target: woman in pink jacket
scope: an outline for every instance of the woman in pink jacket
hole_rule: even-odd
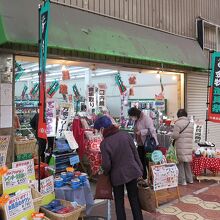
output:
[[[138,151],[140,159],[144,168],[143,178],[146,179],[147,177],[147,172],[146,167],[148,167],[148,162],[146,156],[146,151],[144,145],[148,132],[151,132],[151,134],[154,138],[156,142],[156,146],[157,145],[159,144],[157,138],[156,130],[154,126],[153,120],[143,112],[140,110],[134,107],[133,107],[129,109],[128,114],[133,121],[135,121],[135,126],[134,128],[135,136],[138,146]]]

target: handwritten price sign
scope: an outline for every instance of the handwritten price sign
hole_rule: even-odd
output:
[[[15,168],[24,167],[22,166],[26,167],[27,171],[27,175],[30,180],[34,180],[35,178],[34,162],[32,158],[31,160],[26,160],[17,162],[13,162],[12,165],[13,168]]]
[[[23,218],[31,219],[31,215],[34,211],[34,209],[33,202],[31,192],[32,191],[28,190],[27,191],[16,196],[10,198],[8,202],[7,202],[5,206],[7,219],[14,220],[19,220]]]
[[[15,192],[19,190],[26,189],[28,188],[28,184],[27,171],[26,167],[21,167],[17,168],[9,169],[7,173],[3,175],[3,192],[7,194],[10,194]]]

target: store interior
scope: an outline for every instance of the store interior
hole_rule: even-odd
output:
[[[136,106],[151,117],[157,130],[160,146],[168,148],[170,144],[170,138],[169,134],[176,119],[176,113],[178,109],[184,107],[184,74],[173,72],[167,72],[162,69],[158,70],[131,69],[97,63],[90,63],[74,61],[52,59],[48,59],[46,69],[47,111],[50,108],[48,103],[54,102],[54,115],[47,120],[47,127],[52,128],[48,133],[48,137],[54,138],[52,149],[57,148],[56,143],[57,139],[65,139],[64,131],[72,131],[74,128],[75,120],[80,120],[81,129],[84,131],[85,141],[88,144],[88,141],[95,141],[97,147],[101,139],[98,134],[94,134],[92,130],[94,120],[99,116],[107,114],[120,128],[132,133],[133,123],[128,116],[128,108]],[[18,117],[20,125],[16,132],[17,136],[28,137],[33,137],[34,132],[30,122],[37,112],[39,88],[38,79],[38,58],[30,57],[16,56],[15,83],[15,99],[16,113]],[[64,106],[68,106],[68,118],[65,127],[61,126],[63,122],[61,118]],[[62,172],[68,165],[69,161],[65,160],[64,164],[58,168],[55,168],[55,172]],[[97,167],[91,169],[92,176],[98,172]],[[84,157],[84,151],[80,145],[80,158]],[[81,141],[76,138],[76,131],[73,131],[77,144]],[[88,158],[94,153],[91,151]],[[94,143],[89,142],[93,147]]]
[[[51,86],[56,80],[60,86],[63,84],[67,85],[68,91],[67,97],[72,95],[72,102],[74,105],[74,94],[72,88],[75,84],[81,97],[81,101],[86,105],[87,91],[87,84],[94,85],[97,89],[101,83],[106,85],[105,103],[104,107],[108,109],[109,113],[114,117],[119,118],[120,114],[121,98],[120,90],[117,85],[115,79],[115,74],[120,73],[121,79],[129,94],[127,94],[128,103],[125,103],[125,117],[127,117],[127,109],[135,102],[141,102],[154,100],[161,92],[161,82],[164,89],[163,94],[166,101],[166,107],[162,111],[164,116],[172,120],[176,119],[176,113],[179,108],[184,106],[184,74],[172,72],[166,72],[162,70],[147,70],[129,69],[106,65],[80,62],[61,60],[57,60],[49,59],[47,63],[47,74],[46,76],[47,88]],[[23,106],[26,108],[30,103],[26,102],[36,100],[36,103],[33,101],[33,105],[37,107],[38,93],[37,91],[35,95],[30,95],[30,92],[38,82],[38,63],[36,58],[24,57],[17,56],[16,59],[16,64],[22,68],[22,74],[16,82],[15,85],[15,103]],[[70,100],[65,100],[59,88],[52,97],[59,104]],[[62,80],[62,72],[67,70],[69,73],[70,79]],[[157,109],[157,107],[143,104],[140,108],[148,110],[150,108]],[[97,101],[94,108],[97,114],[101,107]],[[134,76],[136,78],[134,84],[129,84],[129,80]],[[20,74],[19,67],[16,70],[16,75]],[[129,91],[132,87],[132,92]]]

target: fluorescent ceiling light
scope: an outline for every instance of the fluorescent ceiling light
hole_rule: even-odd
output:
[[[93,76],[101,76],[113,74],[115,74],[119,71],[111,71],[107,72],[102,72],[93,74]]]
[[[23,78],[18,81],[24,81],[31,80],[33,78],[31,77],[26,77],[28,78]]]
[[[68,72],[72,73],[75,73],[84,72],[89,70],[89,68],[82,68],[78,70],[71,70]]]

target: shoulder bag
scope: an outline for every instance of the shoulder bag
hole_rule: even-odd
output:
[[[153,137],[150,131],[150,129],[148,129],[148,131],[144,144],[145,151],[148,153],[152,153],[156,148],[157,146],[155,138]]]

